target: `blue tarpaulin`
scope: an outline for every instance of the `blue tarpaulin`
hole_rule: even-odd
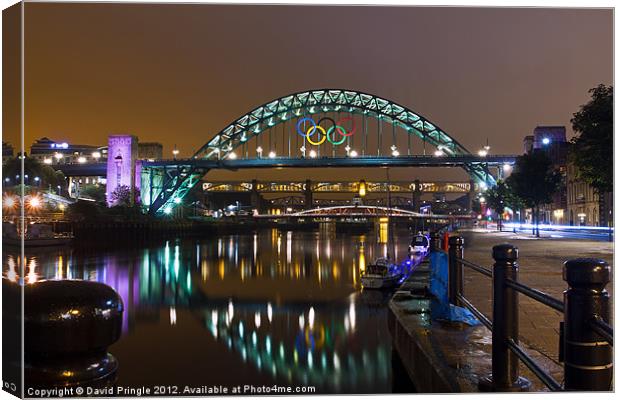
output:
[[[476,317],[468,310],[464,308],[450,304],[448,298],[448,256],[445,252],[439,251],[435,251],[430,253],[430,291],[437,301],[431,303],[431,315],[433,319],[437,319],[458,322],[462,322],[472,326],[481,324]]]

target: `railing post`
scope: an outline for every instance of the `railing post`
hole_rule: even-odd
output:
[[[435,231],[430,233],[430,251],[433,252],[437,251],[441,249],[440,236],[438,232]]]
[[[508,340],[513,340],[517,345],[519,332],[518,319],[518,293],[504,283],[509,279],[517,281],[518,275],[518,248],[508,244],[501,244],[493,247],[492,255],[495,261],[493,269],[493,308],[492,351],[492,374],[480,382],[481,389],[496,391],[527,391],[531,385],[527,379],[519,376],[518,363],[518,357],[508,348]]]
[[[464,244],[464,238],[457,236],[452,236],[448,238],[449,246],[449,301],[450,303],[456,305],[460,305],[458,301],[458,294],[463,293],[463,268],[460,262],[457,261],[457,258],[463,258]]]
[[[610,343],[593,331],[589,323],[596,317],[602,318],[605,322],[609,323],[609,295],[605,288],[610,279],[610,267],[604,260],[582,258],[567,261],[564,265],[563,278],[568,284],[568,288],[564,293],[564,366],[565,390],[596,391],[607,391],[611,390],[613,374],[613,353]]]

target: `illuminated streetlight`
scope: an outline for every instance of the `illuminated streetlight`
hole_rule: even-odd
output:
[[[232,160],[237,159],[237,156],[235,152],[231,152],[227,157]]]
[[[78,158],[78,162],[81,163],[86,163],[86,161],[87,161],[85,157],[81,156]]]
[[[488,153],[488,150],[484,149],[482,149],[478,151],[478,155],[481,157],[486,157]]]
[[[357,157],[358,155],[357,151],[353,150],[349,153],[350,158],[351,157]]]
[[[274,151],[270,151],[268,155],[268,157],[272,159],[276,157],[276,153]]]
[[[17,197],[9,194],[5,194],[2,202],[3,208],[8,209],[6,210],[14,209],[17,204]]]
[[[260,146],[259,145],[256,149],[256,150],[258,157],[258,158],[262,158],[262,156],[263,148]]]
[[[503,167],[502,166],[504,172],[510,172],[512,168],[513,167],[509,164],[504,164]]]
[[[306,148],[307,147],[303,146],[299,148],[301,149],[300,150],[302,153],[302,157],[305,158],[306,152]]]
[[[97,151],[92,153],[92,157],[96,160],[100,160],[98,159],[101,158],[101,153]]]
[[[547,145],[550,144],[551,140],[550,138],[546,137],[544,139],[543,137],[542,143],[543,145]]]
[[[173,150],[172,151],[173,157],[175,160],[178,154],[179,154],[179,150],[176,148],[176,144]]]
[[[316,158],[317,156],[317,154],[315,150],[311,150],[309,153],[310,157],[312,158]]]
[[[29,207],[34,210],[38,209],[41,205],[42,204],[41,200],[38,196],[35,196],[31,197],[28,203]]]

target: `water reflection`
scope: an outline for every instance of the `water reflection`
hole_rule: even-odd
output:
[[[123,337],[111,350],[126,366],[160,340],[158,358],[147,362],[176,384],[193,381],[205,384],[220,384],[223,380],[242,385],[251,380],[266,384],[283,383],[316,385],[319,392],[389,392],[391,388],[391,343],[385,320],[388,295],[377,292],[360,291],[359,278],[367,262],[386,251],[375,234],[354,236],[322,230],[315,233],[286,232],[267,230],[255,234],[224,236],[217,238],[170,240],[146,248],[98,251],[66,248],[26,251],[26,284],[42,279],[82,279],[102,282],[114,287],[124,301]],[[200,358],[216,364],[211,374],[201,373],[200,368],[172,368],[174,362],[182,363],[191,356],[187,351],[175,350],[163,341],[170,328],[179,332],[175,340],[200,343]],[[17,281],[21,261],[18,254],[4,253],[3,275]],[[118,384],[146,384],[149,378],[131,369],[120,369]],[[398,248],[406,249],[409,237],[405,231],[395,235]],[[222,360],[211,360],[212,354],[224,352]],[[241,364],[245,369],[242,377],[236,372]],[[396,259],[402,259],[406,254],[397,254]]]

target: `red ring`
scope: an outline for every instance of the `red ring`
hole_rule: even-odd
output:
[[[345,117],[337,121],[336,125],[343,127],[344,127],[343,122],[346,121],[350,120],[352,123],[352,130],[349,132],[345,134],[339,133],[343,136],[351,136],[355,133],[356,129],[356,126],[355,121],[353,117]]]

